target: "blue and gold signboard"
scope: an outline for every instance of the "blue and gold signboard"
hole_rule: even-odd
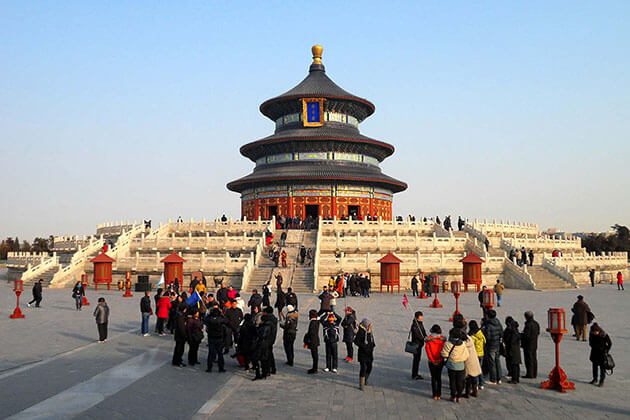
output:
[[[303,118],[303,125],[306,127],[318,127],[323,126],[324,122],[324,98],[303,98],[302,100],[303,110],[302,108]]]

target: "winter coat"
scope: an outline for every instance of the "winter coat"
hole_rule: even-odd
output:
[[[304,344],[308,346],[308,348],[318,347],[320,345],[319,334],[319,327],[320,323],[318,319],[310,319],[308,330],[304,337]]]
[[[239,326],[243,318],[243,312],[238,308],[228,308],[225,312],[225,316],[227,323],[231,330],[235,332],[238,331]]]
[[[505,287],[503,283],[499,283],[494,286],[494,291],[497,296],[501,296],[503,293]]]
[[[38,282],[36,282],[33,286],[32,291],[33,297],[37,299],[41,298],[42,296],[42,284]]]
[[[507,326],[505,330],[503,335],[503,339],[505,347],[506,357],[506,361],[509,361],[509,364],[514,365],[521,364],[521,341],[520,334],[518,331],[518,325],[515,321],[511,324]]]
[[[486,338],[486,349],[489,351],[497,351],[500,347],[502,340],[503,332],[503,328],[498,318],[491,318],[486,321],[482,328],[483,333]]]
[[[270,306],[270,299],[271,291],[269,287],[270,286],[265,285],[263,286],[263,290],[262,303],[263,307],[267,307]]]
[[[354,339],[357,332],[357,324],[356,315],[353,310],[353,313],[346,315],[341,323],[343,330],[343,337],[342,341],[346,343],[353,343]]]
[[[270,326],[271,330],[270,332],[271,336],[271,347],[275,343],[277,335],[278,327],[278,319],[272,314],[267,314],[263,315],[263,322],[268,322]]]
[[[446,339],[442,335],[437,336],[431,335],[426,338],[425,345],[425,349],[428,359],[432,364],[437,365],[443,363],[443,357],[441,356],[441,352],[444,346]]]
[[[335,343],[339,341],[339,326],[341,322],[341,318],[335,313],[335,320],[332,322],[329,321],[328,318],[324,318],[321,322],[323,327],[324,342]]]
[[[535,320],[531,319],[532,320],[526,320],[523,330],[521,334],[521,345],[523,349],[528,350],[537,350],[538,337],[540,333],[540,326]]]
[[[203,331],[202,323],[200,319],[194,318],[190,318],[186,324],[186,332],[187,340],[192,343],[200,343],[203,339],[204,336]]]
[[[141,313],[152,313],[151,305],[151,301],[150,297],[146,296],[145,296],[141,298],[140,305]]]
[[[298,306],[298,300],[297,295],[293,292],[289,292],[291,293],[286,293],[285,299],[287,305],[291,305],[295,307],[296,309]]]
[[[417,321],[415,318],[412,322],[410,331],[411,333],[411,341],[419,345],[418,352],[421,352],[422,346],[424,346],[425,340],[427,336],[426,331],[423,325],[422,321]]]
[[[276,301],[274,307],[278,309],[278,310],[282,310],[286,305],[286,295],[282,290],[278,289],[276,297]]]
[[[108,322],[109,314],[109,309],[108,305],[104,302],[100,302],[96,307],[93,313],[94,316],[97,324],[104,324]]]
[[[480,363],[478,355],[476,350],[475,341],[469,336],[465,343],[469,355],[465,362],[465,370],[467,376],[475,377],[480,376],[482,372]]]
[[[175,341],[184,341],[187,339],[186,318],[186,314],[177,309],[175,317],[174,334]]]
[[[358,330],[354,339],[354,343],[358,348],[358,352],[357,354],[359,362],[366,362],[373,361],[373,353],[375,346],[374,338],[372,333],[368,333],[361,325]]]
[[[465,370],[465,361],[469,358],[469,353],[467,347],[465,343],[457,344],[457,345],[450,341],[446,341],[444,345],[441,352],[441,356],[445,359],[445,363],[450,370]]]
[[[588,319],[587,312],[590,312],[590,308],[587,303],[583,300],[579,300],[572,306],[572,311],[575,315],[575,319],[576,325],[588,325]]]
[[[251,354],[253,345],[256,338],[256,329],[254,324],[250,321],[251,322],[245,322],[240,326],[239,331],[237,346],[238,353],[245,356],[249,358]]]
[[[320,309],[324,311],[329,311],[331,308],[331,301],[333,297],[330,293],[327,292],[325,293],[320,294],[319,298],[321,302],[320,305]]]
[[[260,307],[262,303],[262,296],[258,293],[254,293],[250,298],[248,302],[248,307]]]
[[[603,333],[597,335],[592,333],[589,336],[589,345],[591,349],[589,360],[594,363],[599,364],[603,364],[606,356],[612,346],[611,338],[604,332]]]
[[[208,341],[219,341],[223,342],[225,338],[225,326],[227,323],[224,317],[219,315],[209,315],[205,318],[204,322],[206,326]]]
[[[172,304],[169,297],[167,296],[162,296],[158,301],[156,305],[156,310],[158,318],[167,319],[169,315],[169,311],[170,311]]]
[[[73,296],[76,296],[81,297],[85,295],[85,290],[82,285],[78,284],[80,285],[75,285],[72,291]]]
[[[475,351],[478,357],[483,357],[484,355],[484,348],[486,343],[486,339],[482,331],[478,330],[476,333],[470,336],[472,339],[474,343],[475,347]]]
[[[279,325],[283,330],[283,337],[291,338],[295,338],[297,334],[297,331],[299,315],[298,311],[288,312],[284,322]]]

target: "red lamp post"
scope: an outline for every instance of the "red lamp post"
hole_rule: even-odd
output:
[[[11,319],[20,319],[25,318],[25,317],[21,310],[19,306],[19,298],[23,291],[24,290],[23,285],[23,281],[21,280],[15,280],[14,285],[14,289],[13,289],[16,295],[16,307],[13,312],[10,316]]]
[[[456,315],[461,315],[460,311],[459,313],[458,301],[461,294],[461,284],[460,282],[455,280],[451,282],[450,287],[451,285],[451,290],[455,298],[456,302],[456,307],[455,311],[449,320],[449,321],[453,321]]]
[[[432,276],[432,284],[435,297],[433,301],[430,305],[430,308],[442,308],[443,306],[440,302],[438,298],[439,289],[440,289],[439,275],[436,274]]]
[[[125,287],[125,292],[123,295],[123,297],[133,297],[133,295],[131,292],[131,274],[130,272],[126,272]]]
[[[555,344],[555,366],[549,374],[549,379],[541,383],[541,389],[547,389],[556,390],[563,393],[569,390],[574,390],[575,386],[573,382],[568,381],[568,378],[566,374],[560,366],[560,355],[559,348],[563,335],[567,333],[566,326],[566,315],[563,308],[550,308],[548,311],[548,326],[547,331],[550,333]]]
[[[86,293],[88,285],[87,275],[82,273],[81,278],[81,283],[83,287],[83,289],[82,306],[89,306],[90,304],[88,300],[87,301]]]
[[[421,270],[419,273],[420,291],[420,293],[418,297],[420,299],[426,299],[427,297],[424,290],[425,288],[424,284],[425,286],[426,279],[423,272]]]

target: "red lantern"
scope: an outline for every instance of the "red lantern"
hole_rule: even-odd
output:
[[[19,298],[22,293],[24,289],[23,285],[23,281],[21,279],[19,280],[15,280],[13,290],[16,295],[16,307],[13,312],[10,316],[11,319],[20,319],[25,318],[25,317],[21,310],[19,306]]]
[[[458,308],[458,301],[461,294],[461,284],[460,282],[455,280],[451,282],[450,287],[451,285],[451,290],[455,298],[456,302],[456,307],[455,311],[452,316],[449,320],[452,321],[456,315],[461,315]]]
[[[495,294],[493,290],[488,288],[487,288],[483,290],[483,293],[482,298],[483,296],[482,306],[487,310],[489,310],[493,308],[495,304]]]
[[[554,389],[564,393],[568,390],[574,390],[575,386],[573,382],[568,381],[568,378],[566,374],[560,366],[560,357],[559,348],[563,335],[567,333],[566,326],[566,315],[563,308],[550,308],[548,311],[548,326],[547,331],[550,333],[555,344],[555,366],[549,374],[549,379],[541,383],[541,388],[546,389]]]
[[[443,306],[440,302],[438,298],[439,288],[440,290],[440,285],[439,276],[436,274],[432,276],[432,282],[433,288],[435,295],[433,302],[430,304],[430,308],[442,308]]]
[[[131,274],[130,272],[126,272],[125,287],[125,292],[123,295],[123,297],[133,297],[133,295],[131,292],[131,286],[132,288],[131,281]]]

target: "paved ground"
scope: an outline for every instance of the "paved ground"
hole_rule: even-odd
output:
[[[478,398],[456,404],[445,401],[436,402],[430,399],[430,381],[410,381],[410,357],[402,351],[413,311],[418,308],[425,312],[425,325],[439,323],[445,330],[454,305],[453,296],[443,296],[444,309],[428,309],[429,300],[412,300],[412,309],[403,310],[400,296],[375,295],[369,299],[351,298],[348,303],[357,309],[359,317],[370,317],[374,322],[377,347],[372,384],[364,393],[357,389],[358,365],[341,362],[339,375],[326,374],[306,375],[311,355],[298,348],[295,368],[286,368],[280,339],[275,352],[280,372],[267,381],[250,382],[251,375],[237,369],[234,361],[229,359],[226,374],[206,374],[203,367],[178,369],[169,366],[173,342],[171,337],[139,337],[138,295],[124,300],[118,292],[89,292],[88,298],[94,303],[97,296],[105,296],[111,308],[110,340],[105,344],[96,344],[96,331],[90,307],[81,312],[75,312],[69,290],[45,290],[42,309],[27,308],[25,320],[10,320],[8,316],[14,307],[14,295],[4,281],[0,287],[0,418],[65,418],[112,419],[125,418],[182,419],[211,417],[225,419],[252,418],[473,418],[630,418],[630,402],[628,398],[630,357],[625,349],[630,343],[628,295],[608,286],[581,290],[602,325],[611,335],[617,368],[602,389],[586,384],[591,378],[587,344],[567,338],[562,344],[562,365],[576,385],[576,391],[565,394],[539,390],[539,380],[522,380],[521,384],[487,387]],[[545,325],[547,307],[571,307],[578,291],[547,292],[508,291],[499,314],[502,320],[509,314],[521,320],[524,310],[533,309],[538,320]],[[539,363],[540,374],[545,377],[553,365],[553,345],[547,333],[540,338]],[[461,297],[461,310],[467,318],[479,317],[476,295],[471,293]],[[300,297],[302,312],[316,301],[309,294]],[[307,322],[303,314],[300,324],[299,339],[305,330]],[[420,373],[428,377],[424,356]],[[205,360],[205,348],[199,356]],[[340,345],[340,356],[346,356]]]

